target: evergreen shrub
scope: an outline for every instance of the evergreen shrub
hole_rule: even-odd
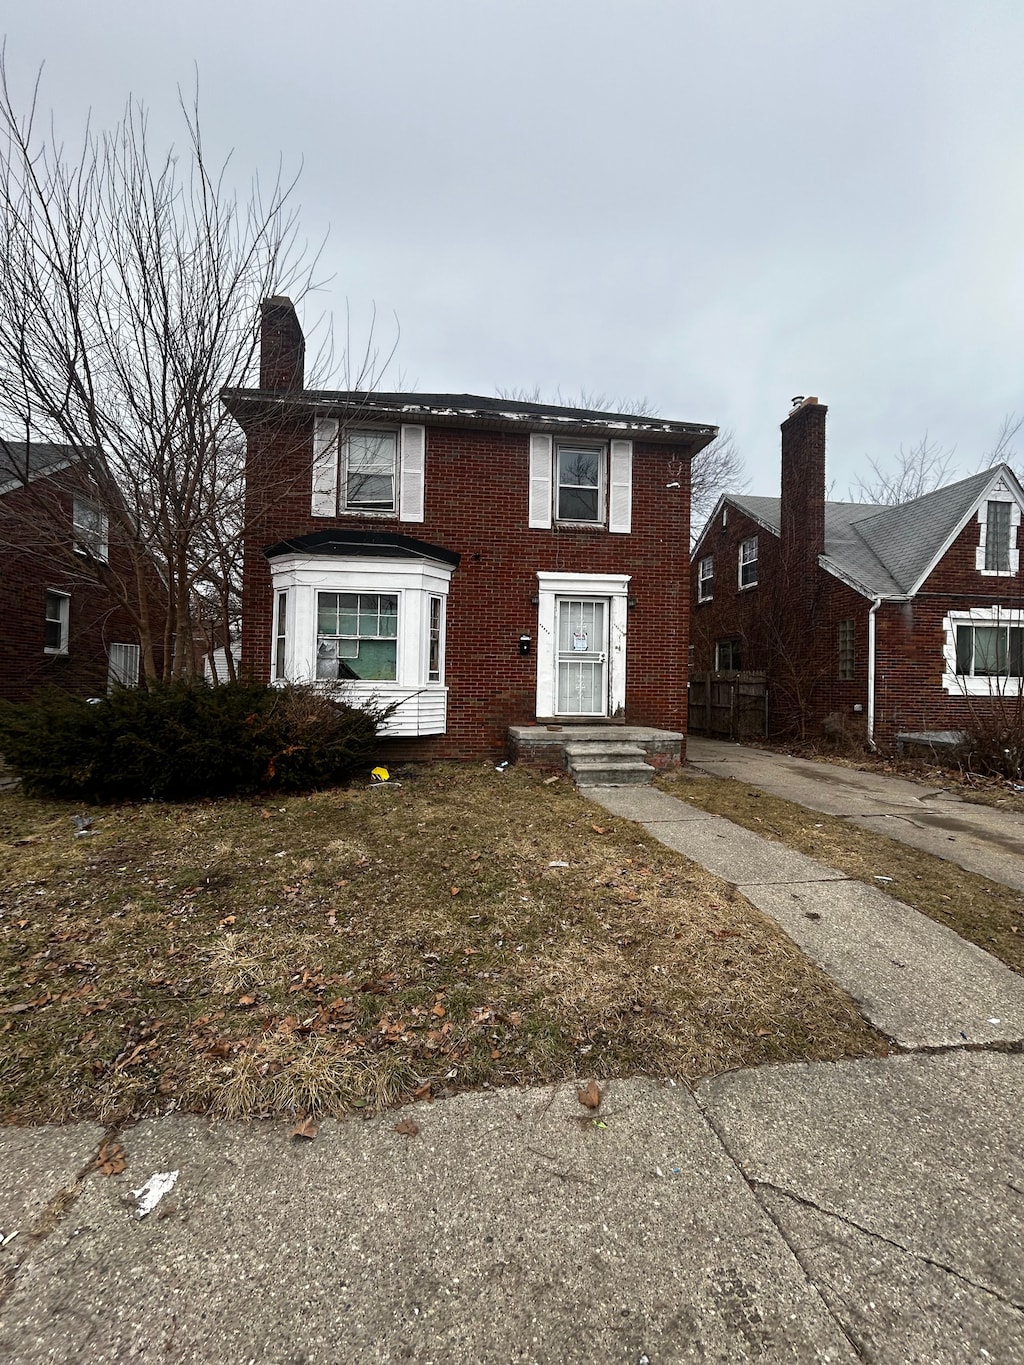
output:
[[[386,711],[354,708],[312,686],[271,687],[250,683],[209,684],[192,680],[156,684],[147,689],[118,688],[107,698],[84,700],[52,689],[23,704],[0,703],[0,754],[20,777],[27,794],[96,802],[148,799],[175,801],[246,794],[264,790],[304,790],[340,784],[372,766],[378,730]]]

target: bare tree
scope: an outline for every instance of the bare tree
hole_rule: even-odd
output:
[[[51,124],[40,117],[38,80],[25,109],[19,107],[0,53],[0,429],[18,443],[54,442],[71,448],[74,475],[108,530],[109,554],[79,539],[73,569],[97,579],[138,625],[145,679],[186,675],[197,669],[196,607],[224,626],[235,610],[243,515],[244,442],[217,398],[222,387],[248,383],[257,353],[260,300],[284,291],[300,299],[311,286],[317,256],[298,247],[291,181],[253,182],[244,198],[228,185],[228,161],[211,167],[203,144],[197,100],[180,100],[184,146],[157,152],[151,146],[145,107],[130,101],[118,126],[100,134],[87,128],[78,153],[69,153]],[[32,530],[39,553],[71,556],[66,502],[48,492],[33,501]]]
[[[1005,463],[1011,466],[1019,476],[1024,476],[1024,464],[1017,452],[1015,442],[1024,424],[1024,417],[1019,417],[1014,413],[1009,413],[1004,418],[994,446],[986,455],[982,467],[986,467],[1000,463]]]
[[[901,446],[897,457],[888,465],[873,459],[867,461],[874,477],[857,480],[850,490],[851,500],[881,505],[896,505],[911,501],[942,486],[955,469],[953,448],[945,449],[929,439],[926,431],[919,441],[908,449]]]

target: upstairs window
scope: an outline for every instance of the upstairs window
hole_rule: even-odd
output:
[[[49,654],[60,655],[68,653],[69,630],[69,616],[70,598],[67,594],[50,591],[46,592],[44,638],[44,651]]]
[[[395,512],[397,508],[396,485],[397,453],[397,432],[352,429],[344,439],[344,474],[342,482],[342,510],[354,511]]]
[[[604,485],[605,453],[603,446],[579,446],[559,443],[556,448],[557,484],[557,503],[556,516],[559,521],[600,523],[604,520]]]
[[[1015,575],[1019,569],[1019,550],[1017,546],[1018,527],[1021,521],[1021,510],[1004,480],[1000,480],[993,491],[994,496],[980,506],[977,515],[980,526],[979,542],[976,553],[976,569],[987,575]]]
[[[398,594],[318,592],[317,597],[317,646],[316,675],[318,679],[396,680],[397,673]]]
[[[985,570],[1003,573],[1010,573],[1010,549],[1011,503],[1002,501],[988,501],[987,506],[985,547]]]
[[[699,602],[710,601],[713,597],[714,575],[714,561],[711,555],[700,560],[698,565],[697,596]]]
[[[73,499],[73,548],[76,553],[88,556],[103,562],[108,558],[108,517],[97,505],[76,495]]]
[[[758,584],[758,536],[753,536],[742,541],[739,547],[738,570],[738,582],[740,589]]]
[[[839,621],[838,632],[838,676],[841,681],[853,680],[855,675],[854,634],[854,623],[852,619]]]

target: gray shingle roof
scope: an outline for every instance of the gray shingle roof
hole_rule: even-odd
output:
[[[0,437],[0,487],[6,491],[61,467],[75,458],[73,450],[66,445],[41,442],[34,442],[28,445],[24,442],[10,441]]]
[[[869,596],[902,597],[914,592],[941,552],[992,483],[1001,475],[1015,486],[1013,473],[1006,465],[998,465],[897,507],[834,502],[825,503],[825,566]],[[728,501],[778,535],[780,531],[780,498],[727,495]]]

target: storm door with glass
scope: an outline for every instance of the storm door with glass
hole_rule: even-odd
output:
[[[605,716],[607,712],[608,686],[607,668],[608,654],[608,602],[602,599],[558,598],[556,614],[557,654],[556,667],[556,714],[566,716]]]

